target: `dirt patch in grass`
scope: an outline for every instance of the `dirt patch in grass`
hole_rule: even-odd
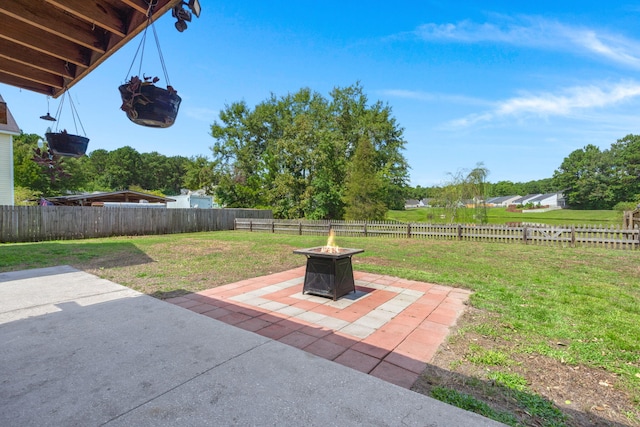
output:
[[[570,365],[554,358],[538,354],[529,354],[519,351],[523,343],[516,337],[505,337],[486,335],[473,331],[481,330],[487,324],[496,324],[498,319],[481,310],[469,307],[459,322],[456,330],[439,350],[434,359],[414,385],[413,390],[429,396],[435,387],[446,387],[474,397],[488,404],[497,411],[510,413],[516,416],[522,425],[531,426],[557,425],[578,426],[640,426],[640,413],[634,404],[632,395],[618,386],[618,376],[601,369]],[[550,424],[548,414],[542,410],[537,414],[523,403],[531,399],[535,394],[549,401],[567,417],[560,424]],[[523,389],[517,390],[496,379],[503,375],[512,378],[523,379]],[[484,355],[498,354],[506,356],[506,360],[494,358],[498,363],[492,364],[491,359],[486,358],[485,363],[473,352],[481,348]]]

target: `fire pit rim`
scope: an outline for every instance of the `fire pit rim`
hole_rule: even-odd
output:
[[[356,254],[363,253],[365,249],[345,248],[339,248],[339,253],[324,252],[320,251],[326,246],[318,246],[309,248],[292,250],[294,254],[306,255],[308,257],[321,257],[339,259],[349,257]]]

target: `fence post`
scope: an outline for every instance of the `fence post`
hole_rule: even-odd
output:
[[[275,233],[275,220],[276,219],[272,220],[271,229],[272,233]]]
[[[457,234],[458,240],[462,240],[462,228],[461,224],[458,224],[457,227]]]
[[[575,233],[575,226],[571,226],[571,247],[575,247],[575,242],[576,238]]]
[[[364,226],[364,237],[367,237],[367,222],[365,219]]]
[[[251,233],[253,230],[253,226],[252,228],[253,223],[252,225],[252,220],[250,220],[249,225],[250,225],[249,230]]]
[[[411,238],[411,225],[409,222],[407,225],[407,238]]]
[[[299,221],[299,235],[302,235],[302,223],[303,222]]]
[[[234,230],[237,230],[237,218],[234,218]]]
[[[523,228],[523,242],[526,246],[527,242],[527,234],[528,230],[526,226],[524,227]]]

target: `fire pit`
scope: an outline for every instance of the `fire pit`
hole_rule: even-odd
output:
[[[364,249],[357,249],[341,248],[328,246],[294,250],[293,253],[307,256],[307,263],[303,288],[303,294],[308,293],[323,296],[330,297],[336,300],[342,296],[355,291],[355,284],[353,274],[351,257],[355,254],[364,252]]]

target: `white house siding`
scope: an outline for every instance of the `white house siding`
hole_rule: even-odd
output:
[[[14,205],[13,174],[13,164],[12,135],[5,134],[0,131],[0,205]]]
[[[544,195],[548,197],[541,198],[540,205],[552,207],[565,207],[563,195],[562,193],[552,193],[554,194],[550,194]]]
[[[0,205],[14,205],[14,185],[13,162],[13,135],[20,135],[20,130],[7,105],[0,94]]]
[[[219,206],[214,206],[213,198],[212,196],[192,194],[185,195],[169,196],[176,201],[174,202],[167,202],[166,207],[169,208],[193,208],[208,209]]]

